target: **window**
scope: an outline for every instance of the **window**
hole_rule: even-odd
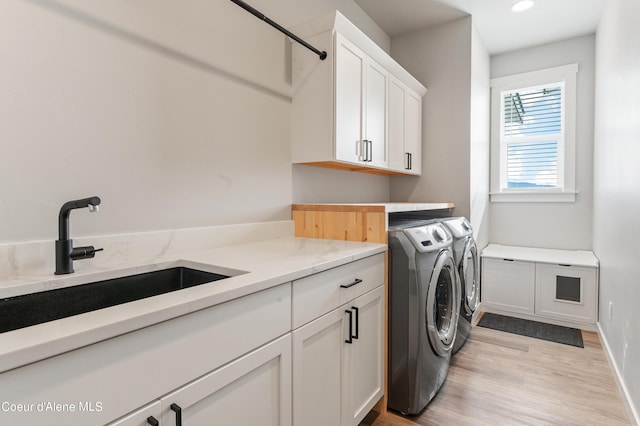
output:
[[[491,201],[530,201],[534,202],[551,201],[575,201],[575,93],[577,64],[495,79],[491,81],[492,92],[491,159]]]

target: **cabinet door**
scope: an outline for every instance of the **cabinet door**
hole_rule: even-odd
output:
[[[363,113],[363,102],[364,78],[366,58],[364,53],[340,34],[336,32],[335,97],[335,156],[337,160],[356,163],[364,160],[363,127],[362,117]]]
[[[389,129],[388,150],[389,168],[400,172],[419,175],[421,171],[422,133],[422,98],[393,76],[390,76],[389,91]]]
[[[163,425],[176,425],[180,415],[182,424],[193,425],[245,426],[264,425],[278,426],[291,425],[291,338],[288,334],[175,391],[162,399]],[[224,344],[224,342],[202,342],[209,345]],[[187,350],[198,350],[191,348]]]
[[[387,99],[389,75],[387,70],[368,57],[366,63],[365,81],[366,85],[364,118],[365,126],[365,136],[368,152],[366,160],[369,165],[380,167],[387,167]]]
[[[405,108],[406,104],[405,99],[405,87],[400,81],[391,76],[389,87],[389,139],[388,143],[389,149],[388,157],[390,169],[405,172],[407,165],[405,150],[405,117],[406,113]]]
[[[357,339],[353,337],[353,343],[345,345],[346,352],[345,361],[348,380],[344,391],[345,399],[343,424],[357,426],[383,395],[384,380],[383,376],[384,372],[384,285],[358,298],[346,306],[350,309],[357,309],[357,313],[353,318],[355,332]]]
[[[536,303],[535,314],[542,316],[581,323],[595,324],[597,308],[597,274],[595,268],[580,267],[568,265],[536,264]]]
[[[503,259],[483,258],[483,263],[481,285],[482,302],[484,307],[503,311],[527,314],[534,314],[535,274],[535,263]]]
[[[108,424],[107,426],[148,426],[159,425],[159,423],[161,412],[161,402],[158,400],[114,422]]]
[[[292,348],[293,360],[293,425],[317,426],[336,425],[341,425],[343,374],[342,369],[345,340],[347,336],[347,316],[344,305],[294,331]]]
[[[409,156],[405,155],[405,165],[408,169],[408,173],[419,175],[421,174],[422,145],[422,97],[408,88],[405,97],[406,102],[405,111],[405,133],[404,152]],[[407,160],[410,164],[406,164]]]

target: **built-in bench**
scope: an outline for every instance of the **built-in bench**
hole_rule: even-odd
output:
[[[598,305],[598,260],[591,251],[531,248],[490,244],[482,251],[481,284],[481,293],[482,311],[507,315],[555,324],[591,330],[595,330]]]

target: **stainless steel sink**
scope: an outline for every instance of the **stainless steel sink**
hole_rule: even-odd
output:
[[[161,270],[100,281],[64,288],[13,297],[0,300],[0,333],[22,328],[92,311],[212,282],[227,278],[230,276],[198,270],[186,267],[174,267]]]

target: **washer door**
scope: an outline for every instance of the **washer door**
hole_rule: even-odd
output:
[[[426,300],[426,327],[429,341],[435,353],[441,356],[447,355],[452,349],[456,334],[460,300],[460,284],[453,257],[449,250],[443,250],[438,256],[430,280]]]
[[[461,285],[464,290],[464,307],[467,315],[472,315],[477,310],[479,291],[479,272],[478,264],[477,247],[473,238],[468,238],[464,250],[461,264],[460,265],[459,275],[461,280]]]

